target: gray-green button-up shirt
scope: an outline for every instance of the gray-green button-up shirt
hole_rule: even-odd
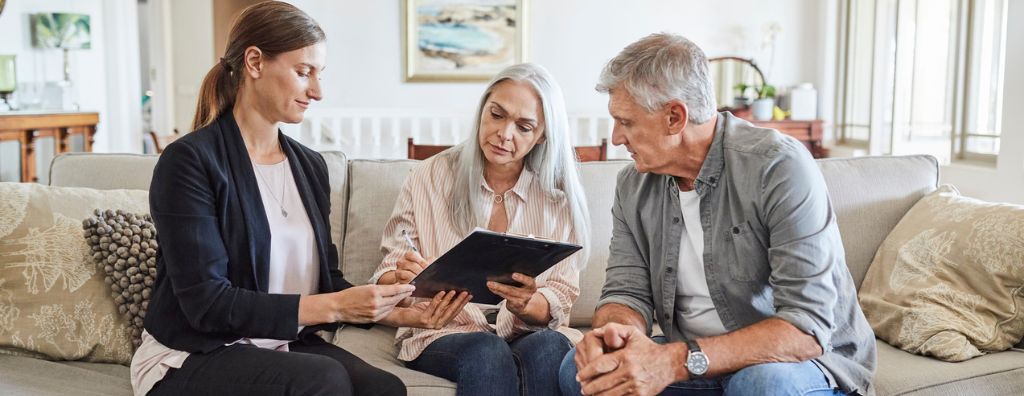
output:
[[[875,338],[858,304],[855,287],[844,258],[844,251],[824,178],[803,144],[774,130],[758,128],[726,112],[719,114],[712,144],[693,187],[700,197],[700,215],[704,237],[704,268],[711,299],[727,331],[735,331],[771,317],[781,318],[816,338],[825,354],[815,360],[833,384],[846,392],[873,393],[870,385],[876,363]],[[654,319],[671,341],[680,341],[681,333],[675,327],[677,273],[683,220],[679,209],[678,186],[673,176],[638,173],[633,166],[619,172],[613,209],[613,230],[605,283],[599,305],[618,302],[642,314],[650,331]]]

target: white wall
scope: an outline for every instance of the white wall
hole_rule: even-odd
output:
[[[173,72],[171,77],[174,95],[173,101],[174,127],[183,132],[191,131],[191,125],[199,90],[203,79],[214,63],[213,22],[213,9],[212,0],[162,0],[170,3],[170,62]],[[171,131],[160,131],[163,135]]]
[[[565,93],[568,109],[573,112],[604,112],[607,98],[593,90],[602,65],[626,45],[650,33],[665,31],[684,35],[701,45],[709,56],[736,55],[756,58],[773,84],[784,86],[806,81],[822,85],[823,22],[819,12],[827,3],[815,0],[729,1],[666,0],[532,0],[529,6],[530,60],[546,66],[560,82]],[[320,107],[429,108],[472,112],[483,88],[483,83],[404,83],[402,76],[401,1],[313,0],[292,0],[295,4],[316,18],[328,35],[328,68],[324,74],[325,98]],[[760,51],[761,31],[771,22],[779,23],[784,29],[778,40],[774,67],[770,67],[769,54]]]
[[[529,60],[546,66],[559,80],[565,93],[568,109],[575,113],[605,112],[606,98],[593,90],[601,67],[624,46],[650,33],[665,31],[683,34],[701,45],[709,56],[732,55],[755,58],[768,75],[770,82],[781,87],[807,81],[819,87],[828,82],[829,74],[821,73],[827,60],[825,35],[821,33],[831,21],[821,18],[833,0],[777,0],[770,3],[735,0],[712,2],[692,0],[570,0],[548,1],[534,0],[529,3]],[[324,75],[325,99],[317,107],[328,108],[339,107],[429,109],[473,112],[484,83],[405,83],[402,74],[402,1],[314,0],[290,0],[296,5],[316,18],[328,35],[328,68]],[[174,128],[188,131],[201,81],[215,60],[213,54],[211,0],[181,0],[172,2],[171,16],[174,74]],[[769,52],[761,49],[762,32],[771,23],[778,23],[784,29],[777,39],[774,66]]]
[[[1024,113],[1015,108],[1024,102],[1024,23],[1024,1],[1012,0],[1008,4],[1006,56],[1001,146],[996,168],[986,168],[955,164],[942,167],[941,182],[955,184],[965,195],[986,200],[1024,204]]]

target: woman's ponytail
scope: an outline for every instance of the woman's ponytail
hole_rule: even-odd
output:
[[[192,124],[192,130],[197,130],[210,124],[225,111],[230,111],[237,94],[236,76],[232,74],[231,66],[226,59],[221,58],[220,62],[212,67],[205,77],[200,90],[194,118]]]

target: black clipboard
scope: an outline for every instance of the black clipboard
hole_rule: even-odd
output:
[[[471,302],[483,304],[496,304],[504,299],[490,292],[486,285],[486,281],[495,281],[512,285],[519,285],[512,278],[512,274],[516,272],[535,277],[581,249],[580,245],[518,235],[499,233],[478,228],[468,236],[436,260],[413,279],[410,284],[417,286],[412,297],[431,298],[439,292],[449,290],[468,291],[474,296]]]

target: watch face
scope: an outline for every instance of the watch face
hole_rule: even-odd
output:
[[[690,373],[696,375],[702,375],[706,373],[708,369],[708,360],[706,356],[703,352],[694,352],[690,353],[687,359],[687,368]]]

